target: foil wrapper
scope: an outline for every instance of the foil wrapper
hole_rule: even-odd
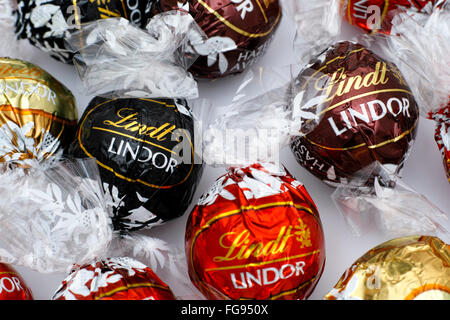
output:
[[[151,16],[150,8],[151,2],[140,0],[135,1],[111,0],[104,1],[82,0],[67,1],[63,0],[50,0],[46,1],[34,0],[23,0],[18,2],[18,7],[16,13],[16,31],[18,38],[29,40],[31,44],[48,53],[54,58],[65,63],[72,63],[73,54],[65,45],[65,39],[72,31],[77,29],[84,23],[95,21],[101,19],[120,17],[125,18],[134,24],[140,27],[144,27]]]
[[[415,99],[401,73],[395,65],[381,58],[360,44],[344,41],[336,44],[321,54],[299,73],[291,89],[292,98],[295,106],[298,95],[317,97],[320,109],[315,111],[320,120],[311,132],[301,137],[294,137],[291,142],[291,148],[298,162],[311,173],[330,185],[345,183],[358,171],[377,161],[389,168],[395,173],[399,172],[415,139],[419,116],[419,112]]]
[[[443,163],[446,175],[449,182],[450,182],[450,101],[447,106],[434,113],[430,113],[429,117],[436,121],[435,136],[435,140],[443,158]]]
[[[188,219],[185,238],[186,252],[190,278],[193,283],[207,299],[278,299],[282,300],[299,299],[306,299],[314,289],[323,271],[325,260],[324,236],[321,222],[316,206],[303,185],[278,165],[268,164],[255,164],[247,167],[232,168],[223,176],[219,178],[210,190],[201,197]]]
[[[413,15],[418,12],[430,11],[434,5],[444,2],[441,0],[423,0],[419,1],[401,0],[369,0],[365,1],[351,0],[341,0],[342,11],[345,18],[349,23],[358,27],[368,32],[379,32],[388,34],[391,32],[393,19],[398,15],[402,13],[408,13],[409,15]]]
[[[131,258],[121,257],[119,258],[110,258],[96,261],[90,264],[79,266],[73,270],[69,276],[65,279],[57,290],[52,299],[55,300],[174,300],[176,299],[170,288],[162,281],[158,277],[150,268],[138,261]]]
[[[33,300],[32,290],[29,288],[24,280],[18,272],[11,266],[7,264],[0,263],[0,300]]]
[[[436,237],[424,236],[411,236],[393,239],[373,248],[355,262],[342,276],[336,285],[324,298],[330,300],[450,300],[450,246]]]
[[[191,201],[202,172],[203,166],[195,162],[194,137],[194,121],[186,100],[178,99],[118,98],[110,99],[97,97],[92,100],[86,109],[79,123],[75,139],[70,147],[69,155],[79,158],[95,158],[100,169],[100,174],[105,190],[111,195],[113,204],[113,222],[115,230],[134,230],[149,228],[183,215]]]
[[[75,132],[78,117],[78,113],[74,96],[66,87],[42,69],[30,63],[20,60],[5,58],[0,58],[0,162],[5,162],[22,164],[31,159],[36,159],[40,161],[59,157],[68,146],[73,139]]]
[[[157,13],[178,9],[189,12],[208,37],[207,41],[193,47],[193,51],[200,55],[189,70],[196,78],[218,78],[242,72],[253,64],[266,50],[280,22],[282,15],[282,11],[279,0],[226,0],[222,1],[216,0],[156,0],[153,11]]]

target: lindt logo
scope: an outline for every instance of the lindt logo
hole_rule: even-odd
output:
[[[300,248],[308,247],[312,246],[310,235],[310,231],[307,225],[303,221],[299,217],[296,226],[284,226],[280,228],[277,238],[266,243],[260,242],[252,242],[250,231],[246,229],[237,234],[234,232],[229,232],[222,235],[219,240],[219,246],[227,250],[225,256],[217,256],[213,258],[213,262],[220,262],[238,260],[246,260],[252,257],[267,257],[273,255],[277,255],[286,252],[288,248],[287,244],[290,239],[293,238],[297,241]]]
[[[340,68],[332,74],[324,74],[316,79],[315,88],[319,91],[324,91],[325,97],[324,102],[331,101],[336,97],[340,97],[355,90],[359,90],[363,88],[368,88],[381,85],[385,85],[389,82],[389,78],[387,76],[387,66],[385,62],[377,62],[374,71],[370,72],[363,76],[359,75],[349,77],[345,74],[346,72],[345,68]],[[322,86],[323,80],[327,81],[326,86]]]
[[[116,121],[107,120],[103,121],[104,125],[110,126],[121,129],[128,132],[149,138],[154,139],[158,141],[163,141],[176,129],[176,125],[167,122],[157,127],[139,122],[139,120],[143,116],[139,116],[139,112],[131,108],[123,108],[118,110],[116,115],[120,119]]]
[[[219,243],[221,247],[227,249],[227,253],[223,256],[217,256],[213,258],[213,262],[220,262],[238,260],[246,260],[252,257],[265,257],[277,255],[281,255],[285,256],[288,249],[296,247],[301,248],[312,247],[309,228],[299,217],[295,226],[284,226],[280,228],[277,238],[266,243],[260,242],[255,242],[251,243],[251,235],[249,230],[245,230],[237,234],[233,232],[224,233],[220,238]],[[264,286],[271,285],[279,281],[294,277],[298,277],[305,274],[304,268],[306,264],[303,260],[299,260],[300,256],[285,257],[285,262],[280,266],[267,266],[267,260],[259,267],[252,271],[248,270],[237,273],[233,272],[229,274],[232,283],[235,289],[247,289],[256,286]],[[295,238],[297,242],[291,246],[286,245],[291,238]],[[229,245],[224,243],[226,238],[232,243]],[[252,265],[257,265],[257,263],[252,263]],[[274,263],[279,261],[277,259]]]

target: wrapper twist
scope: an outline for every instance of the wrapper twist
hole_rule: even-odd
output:
[[[450,68],[450,3],[440,9],[436,9],[429,15],[417,14],[412,17],[405,14],[397,16],[393,21],[392,33],[396,36],[383,37],[382,48],[386,54],[390,55],[401,71],[408,82],[415,97],[418,102],[421,115],[425,117],[436,121],[435,139],[443,156],[443,161],[447,176],[450,182]]]
[[[0,204],[0,261],[27,267],[42,273],[69,272],[74,268],[100,260],[115,257],[132,256],[146,264],[167,283],[179,291],[173,292],[179,297],[195,297],[196,294],[188,280],[187,271],[181,249],[172,248],[163,240],[143,235],[133,235],[119,234],[113,230],[111,215],[113,202],[109,194],[104,192],[95,159],[62,159],[45,165],[34,163],[25,168],[15,168],[3,167],[0,176],[5,183],[0,189],[3,200]]]
[[[104,19],[85,24],[78,30],[74,31],[67,39],[67,46],[75,53],[74,62],[88,94],[93,94],[105,96],[171,98],[198,98],[197,84],[190,73],[186,71],[197,56],[189,52],[189,47],[197,43],[204,41],[205,37],[202,31],[189,14],[179,11],[170,11],[155,16],[151,19],[144,30],[135,26],[125,19],[121,18],[114,18]]]
[[[428,199],[408,186],[397,176],[377,162],[358,172],[352,180],[346,185],[342,184],[333,192],[332,199],[353,233],[358,237],[364,234],[374,233],[391,238],[421,234],[425,235],[436,236],[445,241],[450,241],[450,233],[447,228],[448,216]]]
[[[311,96],[307,90],[298,89],[294,95],[292,75],[298,73],[299,65],[290,65],[285,67],[273,68],[254,67],[245,72],[231,103],[217,107],[207,121],[203,121],[203,159],[206,164],[216,166],[245,166],[260,162],[280,164],[279,154],[281,149],[288,145],[292,137],[300,137],[305,135],[313,129],[319,120],[318,112],[325,106],[318,101],[320,97]]]
[[[85,160],[78,161],[62,161],[54,162],[47,166],[35,163],[28,168],[3,168],[1,175],[3,182],[0,192],[4,200],[1,204],[1,225],[0,254],[1,260],[8,263],[26,266],[43,273],[56,272],[65,272],[75,263],[89,261],[106,250],[113,237],[107,206],[107,200],[98,179],[98,173],[95,161]]]

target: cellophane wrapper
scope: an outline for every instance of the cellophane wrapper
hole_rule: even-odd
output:
[[[0,259],[4,262],[25,266],[43,273],[58,272],[64,272],[71,268],[74,263],[80,263],[89,261],[105,252],[112,238],[111,223],[107,207],[108,203],[101,186],[97,167],[95,161],[86,159],[72,161],[66,160],[56,161],[46,166],[40,166],[36,163],[25,168],[21,167],[11,168],[4,166],[1,173],[1,179],[5,182],[0,188],[1,199],[0,228]]]
[[[95,159],[57,159],[47,161],[45,165],[30,162],[25,166],[3,166],[0,175],[5,184],[0,187],[1,200],[0,205],[0,262],[28,267],[42,273],[68,273],[75,268],[100,260],[116,257],[133,257],[151,268],[164,282],[176,288],[175,294],[179,297],[194,297],[196,293],[187,279],[187,268],[183,265],[184,257],[180,249],[170,247],[166,242],[161,239],[139,234],[131,235],[115,232],[112,225],[111,216],[113,200],[109,194],[104,192]]]
[[[67,38],[67,45],[73,52],[77,52],[73,60],[88,94],[93,94],[105,96],[168,98],[198,98],[197,84],[191,74],[187,70],[198,56],[192,52],[192,46],[203,42],[206,37],[190,15],[180,11],[169,11],[155,16],[150,20],[144,30],[131,24],[128,20],[121,18],[108,18],[85,24]]]
[[[310,59],[322,51],[326,49],[339,39],[342,29],[342,17],[341,13],[340,0],[319,0],[315,1],[301,0],[295,0],[291,5],[293,12],[294,21],[296,30],[293,46],[299,61],[304,64],[308,63]]]
[[[238,166],[245,166],[260,162],[280,163],[279,154],[280,150],[288,145],[291,138],[304,135],[311,131],[319,121],[318,113],[327,106],[319,101],[321,97],[317,97],[309,88],[299,89],[293,79],[302,66],[294,64],[281,67],[254,67],[245,72],[235,93],[230,103],[217,107],[213,115],[208,117],[208,121],[204,121],[203,128],[203,159],[206,164],[225,167]]]
[[[399,15],[394,19],[392,32],[396,36],[384,37],[383,48],[386,53],[390,55],[406,79],[418,103],[421,115],[436,121],[435,139],[442,154],[447,176],[450,180],[450,68],[450,6],[448,2],[442,9],[435,9],[430,15],[422,14],[417,14],[412,17],[405,14]]]
[[[113,241],[110,247],[110,252],[113,252],[115,257],[132,257],[143,263],[156,273],[160,279],[169,286],[177,299],[182,300],[203,300],[204,298],[189,279],[188,267],[183,246],[179,246],[175,244],[169,244],[161,239],[147,235],[141,234],[131,234],[129,235],[123,235]]]
[[[23,40],[18,40],[15,33],[15,21],[14,10],[18,3],[14,0],[0,0],[0,30],[2,30],[2,35],[0,38],[0,57],[6,57],[22,59],[28,60],[32,54],[30,50],[30,45]]]
[[[412,189],[398,177],[377,162],[360,171],[347,185],[342,184],[332,193],[332,199],[355,236],[360,236],[364,234],[373,234],[390,237],[391,238],[418,234],[436,236],[447,242],[450,240],[450,233],[448,229],[448,218],[446,214],[426,197]]]

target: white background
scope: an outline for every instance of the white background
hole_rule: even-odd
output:
[[[303,183],[318,207],[322,219],[326,244],[326,265],[322,276],[310,299],[321,299],[336,283],[344,271],[358,258],[373,247],[388,239],[384,236],[373,234],[367,234],[359,238],[352,235],[344,220],[335,207],[330,197],[333,189],[327,186],[298,165],[289,148],[285,148],[281,155],[284,165],[297,179]],[[427,197],[445,212],[450,206],[450,186],[444,173],[441,156],[434,141],[434,122],[423,118],[419,122],[417,138],[402,173],[405,183]],[[45,69],[69,88],[76,95],[80,117],[91,98],[85,95],[79,79],[74,67],[57,62],[35,48],[30,47],[30,56],[28,60]],[[146,231],[146,234],[164,239],[170,244],[180,247],[184,244],[185,225],[189,212],[201,194],[207,190],[217,178],[225,172],[223,168],[206,167],[204,174],[194,197],[194,201],[184,216],[152,230]],[[294,35],[294,28],[289,19],[284,17],[265,56],[259,60],[258,65],[269,67],[285,66],[296,61],[292,48],[292,43]],[[46,300],[51,298],[66,274],[42,274],[21,266],[15,266],[33,292],[35,299]],[[235,77],[213,81],[203,81],[199,84],[201,97],[210,99],[218,106],[234,92],[238,83]],[[347,25],[344,35],[348,36],[358,31]]]

